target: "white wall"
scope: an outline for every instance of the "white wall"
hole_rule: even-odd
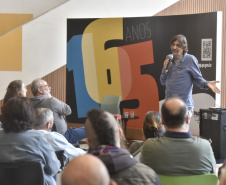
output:
[[[0,0],[0,13],[4,13],[23,14],[33,14],[33,16],[34,18],[56,7],[69,0]]]
[[[66,28],[67,18],[91,18],[114,17],[128,17],[151,16],[171,5],[178,1],[178,0],[122,0],[71,0],[58,7],[46,13],[23,26],[22,39],[22,72],[15,72],[1,71],[0,74],[0,95],[0,99],[3,99],[6,88],[10,82],[16,79],[20,79],[24,81],[25,85],[29,84],[36,78],[42,77],[63,66],[66,64],[66,43],[67,32]],[[1,8],[0,12],[2,12]]]

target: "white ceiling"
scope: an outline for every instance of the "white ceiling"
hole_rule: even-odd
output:
[[[77,17],[103,17],[102,14],[106,17],[124,17],[151,16],[179,1],[180,0],[0,0],[0,13],[18,13],[33,14],[34,19],[35,18],[46,12],[47,12],[68,1],[73,1],[75,13],[80,15]]]
[[[8,13],[29,14],[33,14],[33,16],[34,18],[56,7],[69,0],[0,0],[0,13]]]

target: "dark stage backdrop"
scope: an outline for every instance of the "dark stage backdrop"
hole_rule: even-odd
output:
[[[141,118],[137,120],[130,120],[128,127],[135,128],[142,128],[143,119],[147,111],[153,110],[158,111],[161,103],[165,96],[165,87],[161,85],[159,79],[163,65],[166,56],[171,53],[169,43],[172,37],[177,34],[183,34],[187,37],[189,49],[189,53],[197,57],[203,77],[207,80],[214,80],[216,75],[216,53],[217,19],[217,13],[207,13],[203,14],[189,15],[155,17],[121,18],[83,19],[67,19],[67,91],[66,102],[71,106],[73,113],[66,118],[69,123],[84,123],[87,111],[94,107],[99,107],[101,100],[104,95],[120,95],[122,98],[121,107],[121,113],[133,111]],[[210,91],[200,90],[195,84],[193,94],[203,96],[205,94],[205,101],[210,102],[211,106],[216,96]],[[199,105],[203,104],[203,108],[207,108],[204,102],[200,99]]]

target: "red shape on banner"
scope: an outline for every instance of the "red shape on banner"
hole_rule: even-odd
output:
[[[151,75],[145,74],[141,75],[141,66],[154,63],[153,46],[152,41],[144,42],[125,46],[119,47],[118,51],[119,55],[119,60],[120,72],[122,88],[122,100],[130,100],[137,99],[139,102],[139,107],[136,109],[124,109],[123,112],[127,112],[134,111],[136,116],[141,117],[137,120],[130,120],[128,123],[128,127],[137,128],[142,128],[145,115],[149,110],[155,111],[159,111],[159,99],[158,88],[155,79]]]

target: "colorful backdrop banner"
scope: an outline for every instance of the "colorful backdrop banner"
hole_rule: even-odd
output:
[[[99,107],[102,99],[104,95],[118,95],[123,98],[120,105],[121,113],[126,112],[134,111],[136,116],[141,117],[137,120],[130,120],[128,127],[137,128],[142,128],[143,120],[146,113],[151,110],[159,111],[160,102],[165,99],[165,87],[161,85],[159,80],[164,61],[167,55],[171,53],[169,44],[172,37],[177,34],[184,34],[188,40],[189,53],[195,55],[199,61],[200,68],[204,78],[207,80],[214,80],[216,75],[216,43],[217,13],[208,13],[204,14],[156,17],[122,18],[81,19],[67,19],[67,103],[71,106],[73,113],[66,120],[71,123],[84,123],[87,111],[95,107]],[[193,94],[207,94],[207,97],[214,99],[215,95],[210,91],[201,90],[194,85]]]

